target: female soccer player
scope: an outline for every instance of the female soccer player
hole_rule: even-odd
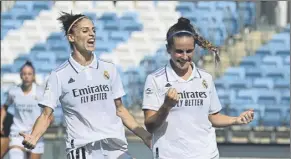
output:
[[[155,158],[164,159],[219,159],[219,153],[217,148],[215,130],[212,126],[217,127],[222,127],[234,125],[246,124],[253,120],[253,110],[245,111],[238,117],[232,117],[220,114],[221,107],[211,75],[203,70],[197,68],[192,61],[196,44],[215,52],[215,48],[208,42],[198,35],[188,19],[184,18],[180,18],[177,23],[170,28],[167,33],[167,50],[171,57],[167,65],[147,76],[144,93],[143,108],[145,115],[145,124],[149,132],[153,133],[153,150]]]
[[[13,122],[13,115],[11,113],[7,112],[6,116],[3,122],[4,123],[0,123],[1,124],[0,126],[1,130],[0,134],[1,146],[0,159],[4,158],[4,157],[8,151],[9,149],[9,142],[10,138],[9,140],[10,129]],[[4,109],[4,107],[1,107],[1,109]]]
[[[122,103],[121,97],[125,95],[120,77],[116,67],[114,64],[96,58],[93,52],[95,49],[95,28],[93,23],[87,16],[80,14],[75,15],[62,12],[64,14],[58,19],[62,22],[64,31],[72,49],[69,59],[56,69],[52,71],[47,83],[44,94],[43,99],[39,104],[44,110],[36,122],[33,131],[30,135],[26,134],[22,134],[24,138],[23,144],[28,148],[34,148],[36,143],[46,130],[50,121],[49,119],[59,100],[62,106],[63,111],[66,124],[66,144],[67,158],[72,159],[124,159],[131,158],[128,153],[127,142],[125,136],[125,132],[123,124],[130,130],[138,136],[149,146],[151,141],[151,134],[142,127],[140,127]]]
[[[10,140],[9,145],[9,150],[8,154],[10,159],[24,159],[27,154],[30,156],[30,159],[40,159],[42,154],[44,153],[44,143],[41,138],[37,143],[35,149],[30,151],[24,148],[22,144],[22,137],[18,134],[21,132],[31,132],[34,123],[37,118],[41,113],[41,109],[38,105],[38,101],[43,93],[43,89],[35,83],[35,70],[31,62],[26,62],[21,68],[20,72],[20,76],[22,80],[22,84],[11,88],[8,92],[8,96],[6,101],[1,110],[1,129],[4,124],[2,122],[11,118],[7,114],[7,110],[8,106],[13,105],[14,107],[15,113],[13,118],[13,122],[11,127],[11,131],[9,135]]]

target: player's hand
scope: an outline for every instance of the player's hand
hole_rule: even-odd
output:
[[[240,116],[236,118],[236,120],[235,124],[238,125],[247,124],[251,122],[254,118],[254,110],[252,109],[250,109],[240,114]]]
[[[178,102],[179,100],[179,96],[175,88],[170,88],[167,93],[165,97],[164,104],[165,104],[167,108],[171,108],[175,106]]]
[[[30,149],[34,149],[37,142],[37,139],[31,135],[29,134],[25,134],[21,132],[18,134],[24,138],[24,139],[22,143],[23,144],[25,148]]]

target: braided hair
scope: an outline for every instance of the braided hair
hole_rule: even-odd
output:
[[[199,35],[191,24],[189,19],[182,17],[180,18],[179,18],[177,23],[170,27],[167,33],[167,42],[168,46],[166,47],[172,47],[172,46],[174,43],[174,37],[187,36],[193,36],[195,43],[204,49],[208,50],[214,53],[215,57],[215,62],[220,62],[220,58],[218,52],[218,48],[212,44],[212,43],[201,36]]]

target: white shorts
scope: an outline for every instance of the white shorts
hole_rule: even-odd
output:
[[[9,147],[13,146],[17,146],[24,147],[22,143],[23,141],[23,137],[21,136],[17,133],[11,132],[9,137],[10,137]],[[25,148],[26,151],[29,152],[37,154],[43,154],[44,152],[44,143],[43,138],[41,138],[36,145],[34,149],[30,150]]]
[[[133,159],[128,152],[128,149],[118,149],[111,147],[107,144],[101,141],[97,141],[97,142],[90,143],[84,146],[70,151],[67,155],[67,159]]]

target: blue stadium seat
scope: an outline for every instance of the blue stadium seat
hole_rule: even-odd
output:
[[[287,92],[281,95],[280,104],[285,105],[291,106],[290,105],[290,92]]]
[[[248,89],[246,90],[239,90],[237,96],[238,97],[230,100],[232,100],[231,103],[234,104],[242,105],[249,104],[254,104],[256,103],[258,94],[257,90],[252,89]]]
[[[109,21],[105,22],[104,26],[104,30],[109,31],[116,31],[120,30],[120,25],[121,25],[119,21]]]
[[[21,24],[21,21],[15,20],[5,20],[5,23],[1,23],[1,29],[4,28],[11,29],[15,29],[21,26],[22,22]]]
[[[217,90],[217,94],[222,105],[225,106],[231,104],[231,101],[234,97],[235,99],[236,93],[234,90],[229,90],[231,91],[224,89],[215,89]]]
[[[220,79],[217,79],[214,81],[216,89],[228,89],[228,81],[224,80],[223,78],[218,78]]]
[[[46,1],[40,2],[42,1],[36,1],[36,3],[35,1],[32,7],[32,8],[34,11],[38,11],[38,12],[42,10],[49,10],[53,4],[53,2],[51,1]]]
[[[263,77],[263,73],[261,72],[263,72],[260,68],[256,67],[253,68],[247,69],[246,68],[245,78],[248,79],[254,80],[255,78],[259,78]]]
[[[282,58],[279,56],[268,56],[268,55],[264,57],[262,61],[261,67],[266,67],[264,66],[268,67],[272,67],[277,68],[282,66],[283,65]]]
[[[96,40],[101,40],[105,42],[109,40],[108,36],[109,38],[109,32],[105,31],[97,31],[96,34]],[[99,45],[98,43],[97,45]]]
[[[236,12],[236,3],[233,1],[217,1],[216,4],[216,10],[217,8],[221,8],[225,10],[226,10],[227,7],[229,7],[229,8],[232,12]]]
[[[183,13],[181,14],[188,13],[192,13],[192,15],[195,9],[194,4],[194,2],[180,2],[176,7],[176,11]]]
[[[9,64],[1,66],[1,72],[2,74],[9,73],[14,73],[13,66],[13,64]]]
[[[273,84],[274,86],[273,80],[268,78],[256,78],[258,79],[254,79],[252,87],[263,91],[265,90],[269,90],[273,89]]]
[[[106,42],[100,43],[97,45],[96,46],[95,52],[97,53],[104,52],[110,52],[116,45],[116,43],[113,43],[111,40],[110,42]]]
[[[115,41],[121,42],[122,41],[126,41],[129,37],[130,34],[128,32],[120,31],[114,31],[110,32],[110,34],[109,39]]]
[[[216,7],[216,2],[214,1],[204,2],[206,1],[198,1],[196,6],[196,10],[197,9],[205,11],[210,11],[215,9]]]
[[[15,20],[15,19],[14,15],[10,13],[5,12],[1,14],[1,20],[5,21],[8,20]]]
[[[274,90],[267,90],[263,91],[260,91],[260,93],[258,93],[258,98],[257,102],[258,104],[267,105],[274,105],[278,104],[280,94],[279,92],[275,92]]]
[[[113,21],[117,20],[117,16],[116,13],[110,12],[105,12],[99,19],[99,20],[104,21]]]
[[[120,29],[124,31],[132,31],[130,32],[135,31],[141,31],[142,29],[142,25],[138,23],[128,22],[124,22],[119,24],[120,25]]]
[[[96,24],[95,22],[94,25],[96,32],[96,36],[98,31],[98,33],[103,31],[104,29],[104,22],[100,20],[97,20]]]
[[[244,57],[240,63],[240,66],[246,68],[253,68],[251,69],[256,68],[258,67],[261,60],[260,56],[252,55],[253,56],[248,56]]]
[[[230,89],[238,90],[245,89],[249,88],[250,84],[246,79],[235,79],[237,80],[233,80],[227,81]]]
[[[265,110],[264,117],[262,121],[263,122],[263,126],[282,126],[282,119],[283,115],[281,109],[277,108],[266,108]]]
[[[282,92],[290,90],[290,80],[289,79],[286,79],[282,80],[278,80],[274,82],[274,90]]]
[[[245,76],[245,69],[242,67],[231,67],[227,69],[223,76],[224,79],[234,80],[239,79],[243,79]]]
[[[283,57],[291,56],[290,55],[290,50],[277,50],[276,53],[276,55]]]
[[[35,2],[31,1],[16,1],[12,9],[15,9],[13,8],[18,9],[22,9],[23,11],[30,12],[32,11],[33,5]]]
[[[271,51],[267,48],[269,47],[263,46],[257,50],[256,53],[257,56],[261,56],[262,57],[263,56],[272,55]]]
[[[22,22],[26,20],[32,20],[35,15],[34,12],[28,12],[24,13],[20,13],[16,15],[16,20],[22,21]]]
[[[135,22],[138,21],[138,16],[136,12],[132,12],[129,11],[125,12],[122,14],[121,20],[127,20]]]
[[[153,72],[158,69],[158,65],[156,60],[151,56],[145,56],[143,60],[141,60],[140,65],[140,70],[141,76],[144,80],[145,79],[147,75]]]
[[[48,49],[46,44],[38,44],[32,48],[31,51],[32,52],[44,52],[48,50]]]
[[[287,70],[283,69],[282,67],[278,68],[274,68],[270,67],[272,68],[268,68],[264,70],[263,69],[264,77],[271,78],[275,81],[278,80],[283,80],[285,75],[283,74],[285,74]]]

